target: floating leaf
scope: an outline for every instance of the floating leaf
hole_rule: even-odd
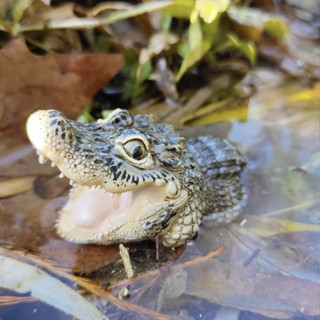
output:
[[[262,237],[268,237],[273,236],[279,234],[293,232],[320,232],[320,227],[316,224],[309,224],[291,220],[283,219],[277,219],[262,217],[257,218],[253,216],[249,216],[251,217],[247,220],[250,222],[246,224],[246,228],[251,232],[256,235]]]
[[[298,91],[300,92],[295,92],[291,94],[290,94],[289,98],[291,102],[302,101],[307,101],[309,102],[311,107],[315,105],[319,106],[320,96],[320,82],[316,82],[312,87],[313,88],[309,88]]]
[[[97,319],[106,320],[109,319],[104,315],[84,298],[65,284],[38,268],[5,256],[0,256],[0,287],[23,294],[29,293],[40,300],[60,310],[81,320],[99,320]]]

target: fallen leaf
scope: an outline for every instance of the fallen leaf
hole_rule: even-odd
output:
[[[246,220],[246,228],[251,232],[257,236],[264,237],[268,237],[280,234],[292,232],[320,232],[320,227],[316,224],[309,224],[291,220],[262,217],[249,216]],[[318,206],[320,203],[320,201],[317,201]]]
[[[1,78],[0,79],[0,129],[2,129],[10,127],[15,130],[24,128],[24,123],[28,115],[36,109],[51,108],[58,108],[65,113],[68,117],[75,118],[87,104],[96,92],[106,83],[111,79],[123,64],[123,57],[118,54],[76,54],[72,55],[56,54],[41,56],[36,55],[30,52],[26,46],[23,39],[19,38],[13,40],[0,51]]]
[[[148,47],[144,48],[140,51],[139,61],[140,67],[154,56],[158,55],[159,54],[163,51],[169,49],[171,45],[175,44],[178,40],[178,38],[175,34],[169,33],[160,32],[155,34],[150,38],[149,42]]]
[[[117,289],[130,284],[130,290],[139,296],[135,302],[143,305],[146,301],[151,305],[165,306],[167,312],[172,312],[176,307],[188,309],[188,301],[192,301],[196,304],[205,304],[199,309],[203,311],[206,305],[204,300],[219,305],[252,312],[272,318],[288,319],[294,316],[319,316],[320,308],[317,294],[320,288],[318,273],[319,259],[319,232],[292,232],[293,238],[273,239],[261,239],[253,234],[244,226],[234,223],[225,228],[218,228],[211,227],[209,221],[204,224],[195,244],[188,246],[177,262],[183,264],[165,268],[160,271],[152,271],[132,281],[126,280]],[[220,246],[222,244],[226,245],[226,249],[213,257],[211,250]],[[168,290],[166,295],[161,291],[171,286],[175,286],[172,294]],[[188,311],[193,311],[193,306]],[[263,225],[263,219],[259,222]],[[151,287],[147,284],[152,282]],[[176,282],[180,277],[180,282]]]
[[[32,189],[35,178],[34,176],[29,176],[25,177],[20,177],[5,179],[0,181],[0,198],[11,196],[27,191]]]
[[[107,320],[108,318],[103,314],[93,305],[83,297],[59,280],[38,268],[8,257],[0,256],[0,279],[1,287],[23,294],[29,293],[40,300],[56,308],[81,320],[95,320],[102,319]]]

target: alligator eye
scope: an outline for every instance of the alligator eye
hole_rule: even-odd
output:
[[[134,140],[129,141],[123,145],[124,149],[128,155],[132,158],[136,160],[140,160],[144,158],[147,154],[147,151],[145,145],[141,140],[136,139]]]

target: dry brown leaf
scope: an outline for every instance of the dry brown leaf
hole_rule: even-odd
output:
[[[27,48],[23,39],[18,38],[13,40],[0,51],[0,64],[1,68],[0,89],[0,129],[10,127],[15,129],[24,127],[24,123],[28,115],[33,111],[40,108],[58,108],[68,116],[72,118],[76,117],[87,104],[96,92],[115,75],[124,62],[122,55],[116,54],[55,54],[43,56],[39,56],[32,53]]]

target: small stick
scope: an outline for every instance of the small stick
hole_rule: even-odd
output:
[[[155,241],[156,239],[156,261],[159,261],[159,237],[157,234]]]
[[[132,278],[134,276],[134,272],[132,266],[129,253],[127,249],[125,248],[123,244],[120,244],[119,247],[119,251],[121,258],[122,258],[126,273],[128,278]]]

